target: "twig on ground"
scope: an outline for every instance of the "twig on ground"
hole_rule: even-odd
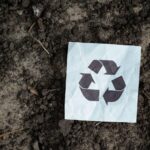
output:
[[[49,92],[58,91],[61,89],[50,89]]]
[[[37,23],[34,22],[30,27],[28,31],[28,33],[30,33],[32,29],[35,25]]]
[[[150,95],[145,91],[143,94],[149,99],[150,97]]]
[[[40,94],[38,92],[34,87],[28,86],[28,90],[34,95],[38,96]]]
[[[33,39],[40,44],[40,45],[47,54],[50,55],[49,51],[45,48],[41,41],[37,39],[32,36]]]
[[[99,122],[94,125],[97,126],[103,122]]]
[[[41,41],[36,38],[32,36],[31,32],[33,27],[34,27],[35,23],[35,21],[31,26],[28,31],[29,35],[39,44],[48,55],[50,55],[49,51],[48,51],[42,43]]]

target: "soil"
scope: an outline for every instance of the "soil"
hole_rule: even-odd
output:
[[[0,0],[0,149],[3,150],[106,150],[150,150],[150,60],[150,0],[85,0],[78,1],[74,0]],[[74,121],[68,121],[64,120],[64,96],[65,90],[66,68],[67,47],[69,41],[105,43],[124,44],[142,45],[142,54],[140,78],[140,82],[138,104],[138,119],[136,124],[118,123],[113,123]]]

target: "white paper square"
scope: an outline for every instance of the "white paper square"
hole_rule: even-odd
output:
[[[95,121],[118,122],[126,122],[135,123],[137,116],[137,107],[138,93],[139,79],[140,63],[141,51],[141,47],[137,46],[122,45],[108,44],[84,43],[74,42],[69,42],[68,50],[67,65],[66,91],[65,96],[65,119],[78,120]],[[95,60],[92,67],[88,66]],[[99,70],[98,73],[94,72],[91,68],[95,70]],[[117,82],[114,87],[112,80],[116,80],[113,82]],[[122,94],[118,99],[118,95]],[[120,66],[120,67],[117,71],[117,67]],[[91,82],[93,78],[94,82]],[[87,100],[91,98],[93,100]],[[114,102],[108,102],[112,100]]]

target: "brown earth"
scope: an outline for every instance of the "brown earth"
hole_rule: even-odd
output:
[[[92,0],[81,1],[72,0],[0,0],[0,150],[106,150],[150,150],[150,60],[150,0]],[[105,123],[73,121],[64,121],[64,100],[65,86],[66,66],[67,46],[69,41],[90,42],[139,45],[142,46],[142,55],[140,81],[138,111],[138,119],[136,124],[116,123]]]

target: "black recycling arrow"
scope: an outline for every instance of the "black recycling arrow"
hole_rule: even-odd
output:
[[[95,60],[94,59],[88,67],[89,68],[96,73],[98,73],[100,70],[102,66],[103,65],[99,62],[101,61]]]
[[[91,75],[92,74],[85,73],[81,73],[82,77],[80,81],[79,82],[80,88],[82,93],[85,97],[87,99],[91,101],[98,101],[99,97],[99,90],[88,89],[91,83],[94,82],[95,83]]]
[[[108,102],[113,102],[119,99],[123,92],[124,91],[115,91],[109,90],[107,89],[104,94],[103,96],[105,100],[106,104],[108,104]]]
[[[104,66],[106,70],[106,74],[111,75],[117,74],[116,73],[120,67],[117,67],[116,63],[114,61],[110,60],[93,60],[89,66],[87,67],[89,68],[96,73],[98,73],[100,70],[103,64],[103,66]]]
[[[114,61],[110,60],[100,60],[103,64],[106,70],[106,74],[112,75],[116,74],[116,73],[120,67],[117,67],[116,63]]]
[[[119,77],[113,80],[112,81],[113,84],[115,89],[114,91],[112,90],[107,89],[104,94],[103,96],[107,105],[108,102],[113,102],[119,99],[123,92],[126,85],[124,81],[122,76]]]
[[[93,82],[95,83],[91,75],[92,74],[82,73],[81,72],[82,77],[79,83],[81,87],[86,88],[88,88],[92,81]]]
[[[113,80],[112,81],[113,84],[115,89],[118,90],[123,90],[124,89],[126,85],[124,81],[122,76],[119,77]]]
[[[98,101],[99,99],[99,90],[88,89],[84,89],[80,87],[82,93],[85,97],[87,100],[94,101]]]

